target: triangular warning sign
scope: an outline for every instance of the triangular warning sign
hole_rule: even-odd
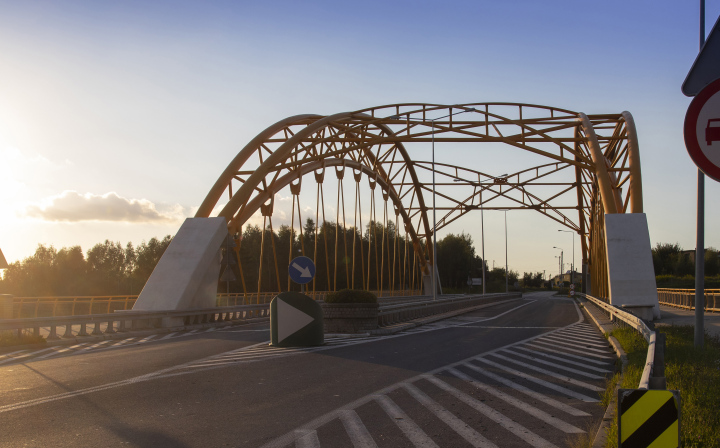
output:
[[[719,29],[720,17],[719,17],[701,49],[682,86],[682,92],[687,96],[693,97],[697,95],[701,90],[712,82],[720,78],[720,31]]]
[[[303,328],[315,320],[313,317],[288,304],[282,300],[278,299],[277,302],[277,308],[278,316],[277,320],[278,324],[278,343],[281,343],[285,339]]]

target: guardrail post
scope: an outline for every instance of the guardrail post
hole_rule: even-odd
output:
[[[89,335],[86,330],[86,323],[82,323],[80,329],[80,330],[77,335],[78,336],[87,336]]]
[[[51,324],[50,327],[50,332],[47,338],[45,339],[50,340],[57,340],[61,339],[57,336],[56,330],[56,326],[55,324]]]
[[[62,337],[65,338],[72,338],[74,337],[72,333],[72,324],[68,323],[66,324],[65,325],[65,331]]]
[[[100,329],[100,322],[94,322],[94,326],[93,330],[91,334],[94,336],[102,335],[102,333]]]
[[[110,320],[108,320],[107,328],[106,329],[105,334],[115,334],[116,332],[114,329],[114,322],[111,318]]]

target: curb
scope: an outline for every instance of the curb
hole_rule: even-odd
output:
[[[621,373],[610,402],[607,407],[597,431],[591,448],[602,448],[606,446],[608,429],[614,420],[614,416],[617,405],[617,392],[621,385],[626,364],[627,364],[627,356],[620,344],[615,337],[609,335],[608,341],[618,357],[621,361]],[[603,334],[608,335],[609,333],[606,329],[595,317],[591,312],[586,310],[586,313],[600,330]],[[586,307],[591,302],[587,301],[582,305]]]
[[[100,342],[106,340],[116,340],[125,339],[129,337],[138,337],[192,330],[197,329],[214,328],[220,328],[245,325],[261,322],[269,321],[269,318],[255,318],[236,322],[231,322],[209,323],[168,328],[135,331],[117,332],[114,334],[106,334],[95,336],[75,336],[58,340],[42,343],[19,345],[8,346],[0,348],[0,354],[22,350],[74,345],[80,343]]]

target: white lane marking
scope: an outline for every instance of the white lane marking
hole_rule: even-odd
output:
[[[546,342],[542,340],[537,340],[532,343],[527,345],[537,346],[539,343],[541,347],[548,346],[557,349],[564,350],[575,353],[580,353],[588,357],[598,358],[606,360],[605,362],[608,363],[615,357],[608,355],[604,355],[593,353],[591,353],[586,350],[577,349],[568,347],[554,342]]]
[[[317,434],[316,430],[309,431],[299,430],[295,430],[296,434],[298,434],[298,438],[296,439],[295,446],[297,448],[320,448],[320,443]]]
[[[605,346],[601,349],[589,347],[587,343],[578,343],[574,341],[568,341],[561,338],[553,338],[545,336],[541,341],[545,343],[552,344],[561,348],[569,348],[582,350],[584,352],[588,352],[599,355],[607,355],[610,350],[608,346]]]
[[[563,333],[564,333],[576,335],[583,336],[602,337],[600,333],[596,330],[585,330],[574,328],[569,328],[563,331]]]
[[[177,334],[177,332],[173,332],[159,339],[160,340],[165,340],[170,338]]]
[[[524,347],[516,346],[512,348],[515,350],[522,350],[530,353],[537,356],[541,356],[568,364],[584,368],[584,369],[602,373],[612,373],[612,370],[605,369],[594,366],[589,365],[585,363],[581,363],[574,361],[569,360],[561,357],[555,356],[536,350],[531,349]]]
[[[217,328],[215,327],[211,327],[209,328],[205,331],[202,333],[207,333],[212,332],[217,330]]]
[[[482,362],[505,371],[541,385],[547,388],[555,390],[573,398],[575,398],[587,402],[598,402],[599,400],[576,392],[566,388],[530,375],[505,366],[483,358],[476,358],[476,361]]]
[[[250,332],[267,332],[270,330],[268,329],[261,329],[259,330],[222,330],[220,331],[227,332],[237,333]]]
[[[87,345],[87,343],[81,343],[83,344],[78,344],[67,348],[58,350],[54,352],[41,356],[34,358],[34,360],[43,359],[58,355],[59,354],[70,351],[71,350],[76,349],[85,345]]]
[[[354,448],[377,448],[377,445],[360,418],[354,410],[342,410],[339,417],[352,443]]]
[[[562,327],[546,327],[524,326],[495,326],[473,325],[462,325],[463,328],[477,328],[500,329],[556,329]]]
[[[504,350],[505,353],[511,354],[515,356],[521,357],[532,361],[538,363],[551,366],[555,368],[589,378],[601,380],[606,379],[602,376],[596,375],[568,367],[559,365],[557,362],[551,362],[547,361],[528,355],[511,350]]]
[[[440,448],[425,432],[386,395],[376,395],[374,398],[383,409],[405,435],[413,444],[415,447],[428,448]]]
[[[549,340],[558,340],[568,342],[572,342],[582,346],[590,346],[599,348],[604,349],[608,349],[610,343],[606,340],[593,337],[592,339],[587,337],[582,337],[570,336],[564,333],[556,336],[546,338]]]
[[[462,365],[498,382],[538,400],[548,405],[574,416],[584,417],[592,415],[590,414],[558,401],[545,395],[530,389],[524,386],[509,380],[501,376],[497,375],[471,363],[466,363]]]
[[[531,370],[556,378],[561,381],[575,385],[586,389],[598,392],[603,391],[606,389],[571,378],[542,368],[537,367],[527,363],[513,359],[497,353],[494,353],[492,356],[508,362],[513,363]]]
[[[477,381],[471,377],[459,371],[455,368],[451,368],[447,370],[457,377],[464,380],[473,386],[499,398],[527,413],[566,433],[572,433],[576,434],[585,432],[585,431],[559,419],[554,417],[547,413],[525,402],[483,383]]]
[[[54,346],[53,348],[49,348],[24,354],[10,358],[0,361],[0,365],[21,359],[36,355],[40,353],[46,352],[51,350],[55,350]]]
[[[113,348],[121,346],[129,343],[136,339],[137,338],[128,338],[123,340],[122,340],[119,342],[110,346],[106,347],[107,348]]]
[[[593,359],[583,356],[574,355],[569,353],[544,346],[535,344],[536,341],[533,341],[525,345],[533,347],[537,350],[541,350],[547,352],[559,354],[568,357],[586,362],[595,364],[600,365],[606,365],[611,363],[614,361],[611,359],[607,360],[603,360]]]
[[[25,352],[28,350],[20,350],[18,351],[12,352],[2,355],[0,355],[0,358],[11,357],[16,354]]]
[[[498,448],[496,445],[481,435],[471,427],[424,393],[412,384],[407,383],[403,386],[413,397],[461,436],[468,442],[475,447],[482,448]]]
[[[546,440],[509,418],[487,405],[457,389],[434,376],[430,375],[423,375],[423,377],[434,384],[468,405],[495,422],[507,430],[528,443],[534,447],[557,448],[555,445]]]
[[[135,344],[140,344],[148,341],[156,336],[157,335],[151,335],[143,339],[136,342]]]
[[[85,347],[79,351],[84,351],[93,349],[99,347],[108,343],[112,342],[112,340],[107,340],[103,341],[87,347]]]

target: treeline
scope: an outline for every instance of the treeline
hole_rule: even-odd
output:
[[[107,241],[95,245],[84,254],[80,246],[64,247],[58,250],[52,246],[39,245],[33,255],[22,260],[11,264],[0,281],[0,292],[21,296],[119,295],[138,294],[147,281],[155,266],[172,239],[169,235],[161,240],[154,238],[135,247],[129,242],[124,247],[118,242]]]
[[[659,243],[652,249],[653,261],[656,277],[656,283],[659,288],[695,288],[695,251],[683,250],[679,244]],[[720,252],[712,247],[705,250],[704,263],[705,287],[709,289],[720,288]]]
[[[245,227],[236,252],[234,240],[229,238],[222,248],[222,271],[231,270],[234,281],[218,281],[218,292],[257,292],[260,276],[260,291],[299,290],[299,285],[287,281],[290,260],[301,254],[313,259],[317,267],[314,288],[318,291],[348,288],[379,290],[421,288],[419,265],[412,243],[396,230],[394,223],[390,222],[386,226],[373,222],[366,226],[363,233],[351,227],[345,229],[333,222],[326,222],[317,229],[312,219],[307,219],[303,228],[292,232],[289,226],[283,225],[273,231],[250,225]],[[153,238],[136,246],[106,240],[84,253],[79,245],[58,249],[40,244],[32,256],[11,264],[0,283],[0,292],[23,296],[120,295],[139,294],[171,240],[169,235],[162,239]],[[505,268],[488,269],[476,252],[471,236],[463,234],[448,234],[438,242],[438,261],[440,282],[445,292],[477,290],[482,287],[467,287],[468,278],[481,278],[484,265],[488,292],[505,291]],[[510,288],[520,279],[517,272],[509,271]],[[528,287],[535,277],[531,276],[522,280]],[[262,245],[262,263],[259,259]],[[313,282],[307,286],[312,290]]]

